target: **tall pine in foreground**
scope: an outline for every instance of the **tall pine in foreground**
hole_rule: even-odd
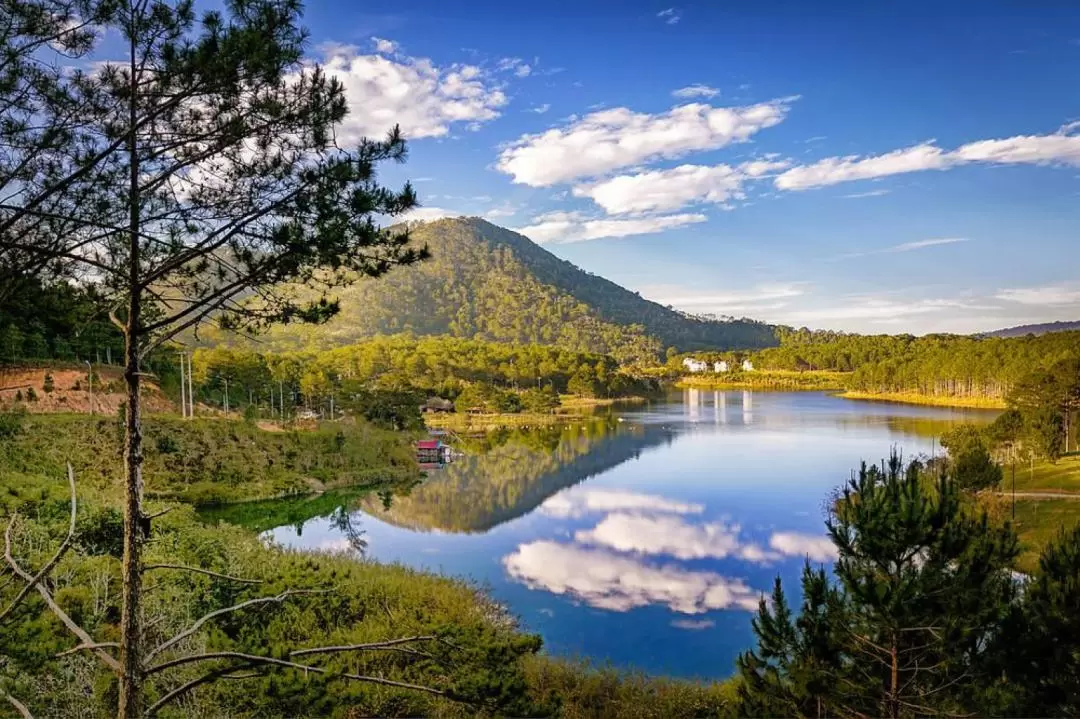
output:
[[[0,161],[0,244],[5,262],[31,272],[60,267],[72,277],[92,276],[113,307],[111,317],[123,335],[126,392],[123,584],[119,645],[119,716],[135,717],[144,710],[148,631],[142,616],[143,550],[150,521],[143,509],[141,384],[146,356],[169,338],[212,317],[229,326],[260,327],[276,322],[325,320],[338,310],[332,290],[356,275],[379,276],[394,266],[420,260],[426,252],[410,247],[407,231],[387,232],[374,223],[377,217],[399,215],[417,204],[410,185],[396,191],[378,185],[375,170],[380,163],[405,159],[405,143],[395,127],[384,139],[339,147],[335,132],[348,113],[341,84],[304,59],[299,0],[231,0],[198,18],[191,0],[28,0],[16,4],[15,23],[0,23],[0,109],[0,144],[6,148]],[[117,40],[106,62],[74,71],[66,67],[69,53],[89,58],[96,38]],[[21,78],[2,71],[14,62],[57,70]],[[279,289],[283,283],[309,284],[318,290],[302,302]]]
[[[905,466],[895,454],[886,465],[863,467],[837,498],[826,527],[838,552],[833,586],[822,571],[804,570],[802,613],[793,618],[778,581],[771,606],[763,601],[754,626],[760,646],[739,658],[744,710],[747,714],[818,716],[928,716],[978,711],[983,687],[993,683],[989,650],[1011,608],[1017,588],[1009,568],[1018,551],[1012,528],[991,525],[986,516],[962,505],[956,479],[945,476],[930,478],[918,461]]]

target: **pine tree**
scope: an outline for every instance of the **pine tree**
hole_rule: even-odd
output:
[[[1006,674],[1016,695],[1015,704],[1007,709],[1010,714],[1028,716],[1080,716],[1080,526],[1068,531],[1062,530],[1055,541],[1049,544],[1040,556],[1038,570],[1025,588],[1023,599],[1000,643],[1000,651]]]
[[[913,461],[906,468],[895,454],[886,465],[861,468],[836,500],[827,527],[838,554],[835,589],[830,589],[823,573],[803,572],[804,607],[798,619],[791,620],[778,585],[771,608],[763,606],[755,623],[759,648],[739,659],[747,710],[765,714],[868,716],[897,717],[978,711],[984,698],[980,688],[992,682],[990,648],[1012,606],[1017,590],[1009,568],[1017,553],[1017,541],[1011,527],[992,526],[985,515],[962,505],[956,482],[948,476],[928,477],[922,464]]]
[[[336,145],[335,130],[348,113],[342,85],[302,58],[306,35],[299,23],[299,0],[232,0],[197,19],[191,0],[86,0],[70,3],[54,21],[54,1],[2,2],[30,21],[0,26],[2,53],[28,68],[40,64],[46,75],[0,82],[0,143],[9,149],[0,160],[0,185],[17,189],[0,210],[0,250],[30,268],[75,267],[74,274],[92,273],[107,298],[119,308],[112,317],[123,334],[126,393],[123,601],[120,625],[119,716],[135,717],[144,710],[140,607],[142,548],[149,520],[143,513],[141,378],[147,354],[173,336],[212,317],[224,326],[255,330],[276,322],[325,320],[339,309],[331,290],[360,275],[379,276],[394,266],[421,260],[427,252],[410,246],[408,232],[380,230],[373,218],[401,214],[417,204],[410,185],[397,192],[377,185],[375,168],[384,161],[403,161],[407,148],[396,127],[380,142],[364,139],[348,150]],[[44,57],[58,45],[56,32],[73,34],[74,52],[89,52],[96,37],[112,36],[123,43],[108,55],[124,59],[69,73],[62,59]],[[320,290],[304,303],[274,288],[285,282],[307,283]],[[254,290],[258,301],[240,301]]]

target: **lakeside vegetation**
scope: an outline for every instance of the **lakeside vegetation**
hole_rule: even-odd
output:
[[[404,484],[420,476],[408,437],[359,422],[326,423],[314,430],[265,430],[242,420],[205,419],[185,420],[173,416],[155,415],[146,421],[145,481],[148,498],[169,499],[200,505],[252,500],[324,491],[339,486]],[[82,486],[93,487],[114,502],[119,500],[122,424],[118,417],[75,415],[32,415],[15,412],[3,414],[0,423],[0,474],[10,486],[49,483],[64,475],[66,464],[71,463]]]

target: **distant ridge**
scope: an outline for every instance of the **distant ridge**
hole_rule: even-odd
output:
[[[1058,321],[1049,323],[1030,324],[1001,329],[980,334],[979,336],[1005,338],[1025,336],[1029,334],[1040,335],[1049,333],[1080,330],[1080,321]]]
[[[412,228],[413,243],[428,246],[433,257],[412,267],[395,269],[378,280],[363,279],[335,293],[341,300],[341,313],[328,324],[317,327],[293,325],[274,328],[260,346],[278,349],[320,348],[347,344],[373,335],[409,332],[419,335],[450,335],[491,341],[556,345],[575,350],[609,353],[623,359],[659,357],[668,346],[683,351],[703,349],[752,349],[778,345],[774,326],[750,320],[715,320],[691,316],[663,306],[559,258],[522,235],[478,218],[463,217],[419,223]]]

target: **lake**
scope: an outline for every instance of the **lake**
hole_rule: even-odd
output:
[[[474,579],[544,639],[546,652],[672,676],[722,678],[732,674],[736,655],[753,644],[751,620],[760,598],[780,575],[791,603],[800,601],[798,581],[804,561],[829,564],[834,553],[824,531],[824,509],[832,490],[842,484],[861,460],[877,463],[895,447],[906,457],[937,452],[936,437],[953,422],[992,420],[993,413],[845,400],[825,393],[718,392],[689,390],[660,403],[622,411],[578,425],[531,431],[506,431],[462,442],[465,458],[435,473],[405,496],[330,496],[299,502],[285,516],[269,505],[263,520],[248,523],[283,545],[318,550],[364,551],[371,558]]]

